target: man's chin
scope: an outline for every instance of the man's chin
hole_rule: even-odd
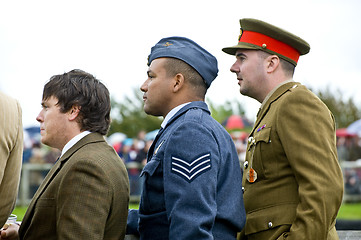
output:
[[[40,140],[41,143],[45,145],[49,146],[47,141],[46,137],[42,136]]]

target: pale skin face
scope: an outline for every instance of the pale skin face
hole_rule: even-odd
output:
[[[240,88],[240,94],[248,96],[262,102],[268,93],[269,92],[267,78],[267,59],[261,58],[256,50],[252,50],[240,49],[235,53],[236,59],[235,63],[231,66],[230,71],[236,74]]]
[[[42,109],[38,115],[36,119],[40,124],[41,136],[41,142],[44,144],[57,149],[62,150],[66,143],[72,139],[76,134],[80,133],[79,129],[73,127],[75,122],[75,119],[79,112],[79,108],[74,107],[66,113],[60,113],[60,107],[56,104],[58,103],[58,99],[54,97],[50,97],[49,99],[41,101]]]
[[[148,77],[146,81],[141,85],[140,90],[144,93],[143,97],[144,105],[144,111],[148,114],[155,116],[161,116],[165,117],[169,111],[173,108],[171,104],[172,100],[172,95],[174,91],[174,77],[168,77],[165,70],[164,65],[165,58],[159,58],[152,61],[147,72]]]

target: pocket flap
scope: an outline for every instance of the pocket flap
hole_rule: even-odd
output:
[[[256,142],[262,142],[260,141],[267,143],[270,141],[270,136],[271,128],[265,128],[263,129],[257,133],[255,133],[255,138]]]
[[[147,173],[151,176],[153,175],[160,163],[160,160],[155,158],[152,158],[151,161],[148,162],[144,167],[140,175],[141,176],[142,176],[146,173]]]

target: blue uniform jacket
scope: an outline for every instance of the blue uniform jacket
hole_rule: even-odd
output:
[[[144,179],[144,183],[139,210],[130,212],[128,220],[128,229],[136,229],[135,224],[139,223],[138,229],[141,239],[161,240],[194,239],[200,240],[207,239],[235,239],[237,232],[241,231],[245,223],[245,213],[242,192],[242,175],[236,150],[233,142],[230,136],[221,125],[212,118],[206,104],[202,102],[192,102],[181,109],[171,118],[165,128],[160,131],[148,153],[146,165],[141,174]],[[134,221],[137,217],[140,221]]]

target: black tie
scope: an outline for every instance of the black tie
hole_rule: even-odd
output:
[[[163,131],[163,128],[161,127],[158,132],[154,140],[153,141],[153,142],[148,152],[148,157],[150,154],[153,155],[154,149],[155,146],[159,138]]]

